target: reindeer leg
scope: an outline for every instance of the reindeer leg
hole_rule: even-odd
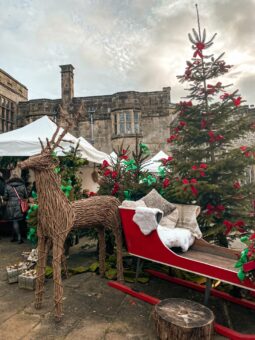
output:
[[[98,232],[99,246],[99,268],[100,276],[103,277],[105,273],[105,259],[106,255],[105,246],[105,231],[104,227],[100,227],[102,228],[98,228]]]
[[[58,239],[56,240],[53,239],[53,262],[52,260],[53,268],[54,292],[55,312],[55,321],[58,322],[61,320],[63,314],[62,313],[62,306],[63,290],[61,274],[61,261],[64,249],[64,243],[63,241]]]
[[[113,228],[113,231],[115,239],[117,256],[117,280],[120,281],[124,281],[123,270],[123,265],[122,246],[122,236],[121,229],[118,221],[117,223],[117,220]]]
[[[42,299],[44,291],[45,270],[48,251],[46,244],[46,238],[43,236],[38,236],[38,252],[37,273],[36,281],[35,302],[35,307],[36,309],[40,309],[42,304]]]
[[[61,261],[64,273],[64,278],[66,278],[66,280],[69,276],[68,272],[67,263],[66,256],[63,254],[61,258]]]

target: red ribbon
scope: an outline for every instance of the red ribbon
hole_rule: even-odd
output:
[[[208,203],[206,207],[206,214],[209,215],[216,214],[217,217],[220,217],[222,213],[225,209],[226,208],[222,205],[220,205],[214,206],[209,203]]]
[[[198,56],[202,59],[203,58],[202,51],[205,47],[205,44],[201,42],[198,42],[196,45],[196,49],[193,55],[194,59],[195,58]]]
[[[178,139],[178,135],[176,133],[175,135],[171,135],[167,140],[167,144],[168,143],[174,142],[173,141]]]
[[[243,151],[243,155],[248,158],[248,157],[252,157],[255,158],[255,152],[254,152],[250,150],[246,150],[249,148],[246,146],[242,146],[241,145],[240,150]]]
[[[110,169],[106,169],[103,175],[106,177],[110,176],[112,172],[111,171]]]
[[[194,165],[192,166],[192,170],[197,171],[199,171],[200,175],[200,177],[204,177],[205,176],[205,172],[202,170],[207,169],[207,164],[203,163],[202,162],[198,168],[196,165]]]
[[[120,154],[120,159],[128,160],[126,159],[128,159],[127,150],[125,149],[123,149],[121,155]]]
[[[240,106],[241,102],[241,99],[243,98],[239,97],[235,99],[235,98],[232,99],[234,104],[236,107]]]
[[[184,121],[180,121],[179,124],[180,127],[183,127],[187,125],[188,124]]]
[[[189,185],[193,195],[196,196],[198,195],[198,191],[193,184],[197,184],[197,180],[194,178],[190,179],[192,180],[184,179],[183,178],[182,183],[185,185]],[[187,188],[185,187],[183,189],[185,192]]]
[[[182,100],[179,104],[180,106],[185,107],[192,107],[193,103],[192,105],[192,101],[186,101],[188,102],[184,101],[182,103]]]
[[[240,190],[241,186],[239,182],[237,180],[235,183],[234,181],[233,187],[238,190],[239,188]]]
[[[117,171],[112,171],[111,176],[113,179],[117,178],[118,174]]]
[[[169,186],[170,182],[170,181],[167,177],[165,180],[164,178],[163,184],[163,188],[167,188]]]
[[[173,160],[173,157],[169,156],[168,158],[162,158],[161,161],[165,167],[165,165],[166,165]]]
[[[202,119],[201,122],[201,129],[205,129],[207,125],[207,121],[204,119]]]
[[[115,182],[112,190],[112,195],[116,194],[118,192],[120,188],[120,187],[118,182]]]
[[[88,195],[88,197],[96,196],[97,194],[94,192],[89,192]]]
[[[219,97],[221,98],[219,99],[225,100],[231,95],[227,93],[225,93]]]
[[[225,136],[219,135],[216,136],[213,131],[209,131],[208,134],[210,138],[209,141],[211,143],[222,140],[225,138],[223,137]]]
[[[208,95],[209,94],[213,94],[221,89],[222,84],[221,82],[217,82],[216,85],[214,85],[208,84],[207,87],[209,90],[207,90]]]
[[[243,220],[239,220],[233,223],[232,222],[228,220],[224,220],[223,223],[225,225],[226,229],[225,234],[228,235],[230,231],[234,228],[237,228],[238,231],[242,233],[244,232],[244,231],[243,227],[245,226],[245,222]]]
[[[103,169],[111,165],[105,160],[104,160],[101,166],[101,169]]]

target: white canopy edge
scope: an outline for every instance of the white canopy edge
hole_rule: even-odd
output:
[[[41,152],[41,145],[38,138],[40,138],[44,146],[47,144],[47,139],[51,139],[58,126],[47,116],[43,116],[35,121],[23,127],[1,134],[0,135],[0,156],[30,156],[38,154]],[[77,138],[68,132],[63,139],[66,140],[61,142],[59,146],[63,147],[65,152],[70,150],[71,146],[75,147],[80,140],[79,150],[81,158],[87,159],[88,161],[101,164],[104,159],[109,160],[109,155],[103,152],[98,150],[82,137]],[[59,155],[63,155],[61,148],[57,148],[55,152]],[[62,134],[63,128],[60,128],[58,135]]]

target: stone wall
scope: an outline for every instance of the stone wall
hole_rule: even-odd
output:
[[[12,77],[7,73],[1,69],[0,70],[0,128],[0,132],[6,132],[11,130],[16,127],[17,113],[17,106],[19,101],[23,100],[27,100],[28,93],[27,88]]]
[[[24,102],[19,102],[18,107],[17,123],[17,127],[21,127],[26,125],[37,119],[43,117],[41,116],[47,115],[55,120],[56,117],[58,112],[58,108],[61,103],[60,99],[53,100],[49,99],[38,99],[36,100],[31,100]]]
[[[27,100],[28,96],[28,92],[27,88],[7,73],[1,69],[0,70],[0,94],[6,98],[16,103],[23,100]]]
[[[66,101],[63,103],[62,99],[53,100],[45,99],[32,100],[19,103],[19,116],[18,122],[19,126],[23,126],[44,115],[48,115],[59,122],[59,105],[61,104],[69,113],[70,117],[74,122],[74,127],[72,133],[77,136],[81,136],[93,144],[98,149],[108,153],[112,152],[113,148],[120,146],[123,140],[125,146],[130,145],[132,149],[135,144],[135,138],[136,134],[150,147],[152,152],[154,153],[161,149],[166,151],[166,140],[169,135],[169,126],[171,119],[173,109],[170,108],[170,86],[161,91],[147,92],[142,92],[132,91],[116,93],[112,95],[83,97],[73,97],[68,106]],[[113,122],[114,116],[118,117],[129,112],[130,122],[130,131],[114,131],[114,126]],[[79,119],[75,118],[78,111],[80,112]],[[140,122],[135,122],[135,113],[137,118]],[[119,117],[118,124],[121,124]],[[136,127],[140,131],[135,131]]]
[[[165,150],[166,141],[169,131],[168,127],[172,118],[171,99],[170,95],[171,87],[165,87],[160,91],[146,92],[130,91],[120,92],[110,95],[83,97],[74,97],[74,67],[70,64],[66,65],[61,65],[61,98],[56,100],[46,99],[38,99],[19,103],[17,125],[23,126],[44,115],[50,116],[53,120],[63,124],[65,123],[59,114],[59,104],[69,113],[69,119],[73,120],[73,129],[71,132],[76,136],[81,136],[93,144],[98,149],[108,153],[112,152],[113,148],[118,148],[122,143],[125,138],[125,146],[130,145],[132,149],[135,144],[137,134],[141,140],[149,145],[153,153],[161,149]],[[77,112],[79,112],[79,116],[77,119]]]

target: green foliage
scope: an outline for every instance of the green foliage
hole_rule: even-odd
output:
[[[32,203],[34,204],[31,204],[26,217],[28,229],[27,239],[34,245],[36,245],[38,240],[37,235],[37,231],[36,233],[38,222],[38,204],[36,203]],[[34,202],[37,202],[37,197],[34,193]]]
[[[0,157],[0,169],[14,169],[19,161],[25,160],[28,157],[24,157],[8,156],[2,156],[4,157]]]
[[[79,175],[80,168],[88,163],[88,161],[84,159],[80,158],[79,151],[79,144],[74,148],[72,147],[70,151],[65,153],[65,156],[59,158],[59,173],[61,176],[63,188],[62,189],[66,190],[68,186],[72,188],[69,196],[70,200],[76,200],[82,198],[82,192],[81,188],[82,184],[82,181]]]
[[[232,232],[236,230],[240,232],[254,228],[254,211],[251,203],[255,196],[255,186],[248,183],[245,174],[246,167],[255,165],[255,145],[249,146],[235,147],[236,143],[241,137],[245,138],[246,134],[254,129],[253,116],[240,104],[244,101],[237,91],[227,92],[229,85],[224,85],[215,79],[229,71],[231,66],[226,64],[222,58],[223,54],[215,58],[212,54],[208,55],[205,50],[212,46],[214,37],[207,41],[205,30],[202,35],[199,28],[199,32],[193,31],[194,36],[188,35],[195,51],[191,60],[187,64],[184,74],[178,77],[180,82],[188,84],[188,94],[185,101],[180,102],[177,106],[176,117],[171,127],[172,135],[167,139],[170,144],[173,158],[163,161],[161,176],[161,194],[170,201],[187,204],[197,204],[201,206],[201,213],[199,217],[199,222],[204,236],[222,245],[227,245],[226,235],[231,232],[229,237],[235,237]]]
[[[2,156],[4,157],[0,157],[0,168],[3,173],[4,173],[4,177],[7,178],[9,177],[10,173],[11,170],[16,168],[18,162],[25,160],[28,157],[9,156]],[[26,185],[28,184],[29,170],[25,169],[21,171],[21,176],[24,181]]]
[[[250,280],[255,281],[255,270],[245,271],[244,269],[244,265],[248,262],[252,261],[255,262],[255,232],[251,235],[246,235],[241,237],[241,242],[243,242],[246,246],[246,247],[241,253],[241,255],[238,261],[236,262],[235,267],[239,269],[238,274],[238,278],[242,281],[247,278],[252,279]]]

